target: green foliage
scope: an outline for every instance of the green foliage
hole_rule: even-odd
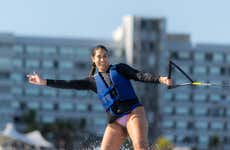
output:
[[[85,118],[81,118],[76,120],[65,119],[65,120],[61,119],[54,121],[56,122],[50,123],[42,123],[37,120],[37,114],[35,110],[31,110],[24,112],[20,117],[20,122],[17,123],[23,123],[26,127],[24,131],[25,132],[29,132],[35,130],[39,130],[46,139],[48,139],[54,143],[55,147],[59,149],[76,149],[76,145],[80,147],[80,146],[85,147],[89,145],[89,143],[97,141],[101,141],[99,137],[93,134],[88,132],[86,129],[87,123]]]
[[[211,149],[215,149],[216,150],[220,145],[221,144],[220,139],[218,135],[214,135],[210,137],[209,140],[209,148]]]
[[[153,150],[173,150],[173,145],[169,140],[164,137],[159,137],[154,143],[152,147],[153,147]]]
[[[35,110],[29,110],[25,112],[24,112],[21,117],[22,119],[22,121],[25,125],[26,123],[27,129],[26,127],[25,132],[30,132],[39,128],[39,125],[36,119],[37,114]]]

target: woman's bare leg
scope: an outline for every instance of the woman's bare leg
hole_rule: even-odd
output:
[[[148,125],[144,109],[144,107],[140,106],[142,107],[138,107],[133,110],[127,123],[127,130],[130,137],[132,141],[133,146],[135,150],[147,150],[148,148],[148,140],[147,136],[148,132]]]
[[[120,148],[127,136],[127,130],[123,127],[115,122],[114,123],[108,124],[105,131],[102,142],[101,146],[101,150],[119,150]]]

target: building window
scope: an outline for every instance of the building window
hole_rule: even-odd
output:
[[[86,112],[88,109],[87,104],[79,103],[80,104],[76,104],[76,107],[77,111],[84,112]]]
[[[205,59],[205,54],[202,52],[196,52],[195,51],[194,56],[195,61],[199,62],[203,62]]]
[[[173,107],[169,106],[166,106],[162,108],[162,113],[165,115],[171,115],[173,112]]]
[[[230,61],[230,53],[226,54],[226,61],[229,65]]]
[[[59,74],[59,78],[63,80],[72,80],[73,78],[72,74],[71,73],[67,74],[61,74],[63,73]]]
[[[207,115],[207,108],[205,108],[202,106],[196,106],[195,108],[194,106],[193,112],[195,116],[203,116]]]
[[[12,101],[11,105],[13,109],[17,109],[15,110],[20,109],[20,105],[19,101]]]
[[[13,95],[23,95],[23,89],[21,87],[17,87],[15,86],[11,88],[11,91]]]
[[[206,53],[205,55],[205,59],[208,61],[212,61],[213,59],[213,54],[211,53]]]
[[[22,60],[20,59],[14,59],[13,62],[13,67],[16,68],[22,68],[23,66]]]
[[[43,115],[41,119],[43,123],[53,123],[55,120],[54,116],[47,115]]]
[[[223,67],[220,67],[220,74],[223,76],[227,74],[227,68]]]
[[[10,77],[10,73],[9,72],[1,71],[0,72],[0,79],[9,79]],[[0,67],[0,69],[1,69],[1,68]]]
[[[224,126],[223,127],[223,123],[219,122],[212,122],[211,124],[211,128],[214,130],[222,130]]]
[[[149,51],[149,43],[145,41],[142,41],[141,44],[141,48],[143,53],[148,53]]]
[[[193,71],[194,74],[201,75],[205,75],[207,72],[207,68],[204,66],[194,66]]]
[[[54,67],[54,62],[49,60],[44,60],[42,63],[42,67],[46,69],[53,69]]]
[[[38,96],[39,94],[39,88],[38,87],[34,87],[30,86],[31,87],[27,86],[25,90],[26,95],[31,96]]]
[[[155,56],[153,55],[149,55],[148,58],[148,64],[150,65],[154,65],[156,61]]]
[[[29,101],[27,104],[27,105],[29,109],[38,110],[39,108],[39,103],[34,101]]]
[[[164,100],[168,101],[172,101],[173,99],[173,93],[171,92],[166,92],[168,93],[164,93]]]
[[[60,110],[65,111],[73,111],[74,109],[74,105],[72,103],[68,102],[61,102],[59,106]]]
[[[168,140],[172,142],[174,141],[174,135],[170,134],[165,134],[164,137]]]
[[[35,46],[29,45],[31,46],[27,46],[26,49],[26,54],[32,56],[40,56],[41,52],[41,48],[42,47],[38,46],[33,45]]]
[[[176,137],[176,141],[179,142],[183,142],[184,138],[185,140],[185,135],[183,135],[177,134]]]
[[[8,93],[6,94],[10,93],[11,90],[9,86],[6,86],[0,85],[0,93]]]
[[[189,112],[189,108],[185,107],[186,106],[180,107],[182,106],[177,106],[177,108],[175,110],[177,115],[187,115]]]
[[[50,102],[43,102],[41,106],[42,108],[42,110],[49,111],[53,111],[54,109],[54,104]]]
[[[91,52],[90,49],[86,48],[76,48],[74,52],[75,52],[76,57],[80,58],[84,58],[89,57]]]
[[[215,107],[213,108],[209,108],[209,115],[212,116],[216,117],[220,117],[224,115],[224,109],[223,108]]]
[[[187,64],[185,65],[181,65],[181,67],[185,73],[191,73],[191,67]]]
[[[208,123],[207,122],[203,120],[204,121],[199,121],[195,122],[195,126],[197,130],[198,129],[203,130],[208,128]]]
[[[24,81],[23,75],[20,73],[11,73],[11,78],[14,82],[15,83],[23,83]]]
[[[207,145],[209,141],[209,136],[208,136],[204,134],[198,137],[199,143],[203,145]]]
[[[80,69],[86,69],[88,67],[86,63],[84,62],[75,62],[75,68]]]
[[[6,58],[0,57],[0,70],[7,69],[11,68],[11,62],[10,58]]]
[[[74,49],[70,47],[61,47],[60,51],[60,55],[63,56],[74,56]]]
[[[56,59],[54,62],[54,67],[55,69],[59,68],[59,63]]]
[[[220,67],[211,66],[209,69],[210,71],[210,75],[220,75]]]
[[[6,115],[1,115],[0,117],[1,123],[2,124],[0,124],[3,129],[3,123],[5,125],[7,123],[12,121],[12,118],[11,118]]]
[[[147,22],[143,20],[141,20],[140,23],[141,30],[146,30],[147,26]]]
[[[226,111],[226,114],[229,118],[230,116],[230,106]]]
[[[209,102],[217,102],[221,100],[221,96],[217,94],[210,94],[209,100],[211,101]]]
[[[162,125],[163,128],[173,128],[174,124],[175,123],[171,120],[163,120]]]
[[[191,55],[189,52],[184,51],[180,51],[179,54],[179,59],[184,60],[189,60]]]
[[[230,101],[230,95],[224,95],[225,99],[229,104]]]
[[[207,94],[201,93],[195,93],[193,96],[194,101],[201,102],[205,102],[207,98],[206,95]]]
[[[27,106],[26,102],[22,101],[21,103],[20,101],[20,108],[21,110],[25,110],[27,107]]]
[[[230,144],[230,137],[228,136],[224,136],[224,139],[223,140],[225,144]]]
[[[49,56],[47,57],[53,56],[57,54],[57,50],[56,47],[42,47],[43,50],[42,51],[44,56]]]
[[[59,92],[59,96],[68,97],[72,97],[73,95],[73,91],[71,90],[60,90]]]
[[[221,53],[213,53],[213,61],[217,63],[223,63],[224,57],[225,56]]]
[[[39,61],[37,60],[26,60],[26,64],[25,62],[26,68],[30,68],[31,70],[31,68],[38,69],[39,67]]]
[[[186,129],[187,127],[187,122],[183,120],[178,120],[176,123],[176,128],[179,129]]]
[[[12,106],[11,108],[11,102],[6,100],[2,100],[1,98],[1,103],[0,108],[1,112],[5,112],[5,114],[10,113],[8,112],[13,111],[11,110]],[[1,115],[3,115],[2,113]]]
[[[156,48],[156,43],[154,42],[149,42],[149,50],[152,51]]]
[[[103,117],[104,118],[100,118],[94,119],[94,122],[95,126],[104,126],[106,123],[107,122],[105,118]]]
[[[88,91],[77,91],[77,96],[81,97],[85,97],[88,96]]]
[[[104,110],[102,105],[100,104],[94,104],[93,107],[94,112],[95,111],[102,112]]]
[[[47,88],[49,89],[45,88],[47,89],[42,89],[42,94],[45,96],[49,96],[53,97],[56,96],[56,92],[57,94],[56,89]]]
[[[63,61],[59,63],[60,69],[73,69],[74,66],[72,62],[68,61]]]
[[[227,125],[227,129],[230,130],[230,122],[228,122]]]
[[[179,93],[174,96],[177,98],[174,98],[178,101],[188,101],[190,98],[190,94],[188,93]]]
[[[23,46],[21,45],[15,45],[14,48],[14,52],[16,55],[20,55],[23,54]]]

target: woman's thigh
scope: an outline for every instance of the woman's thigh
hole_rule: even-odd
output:
[[[134,149],[137,150],[147,150],[148,146],[148,134],[148,125],[145,112],[144,107],[140,106],[142,107],[138,107],[133,110],[127,123],[127,130],[130,137],[132,141]]]
[[[108,124],[105,131],[102,142],[101,146],[101,150],[119,150],[120,148],[127,136],[127,130],[123,127],[115,122],[114,123]]]

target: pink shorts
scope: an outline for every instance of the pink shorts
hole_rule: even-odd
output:
[[[126,127],[127,122],[130,116],[130,114],[127,114],[121,117],[116,120],[117,123],[124,127]]]

